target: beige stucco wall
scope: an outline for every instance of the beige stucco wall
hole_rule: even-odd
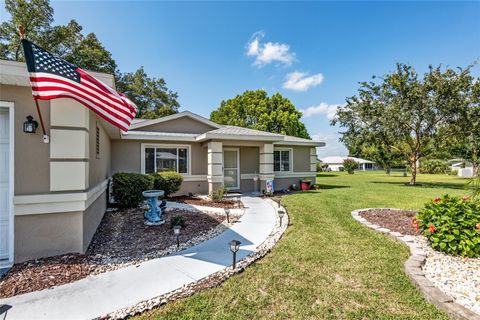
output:
[[[89,206],[82,216],[82,226],[83,230],[82,241],[82,248],[83,252],[87,249],[97,228],[101,221],[106,210],[106,190]]]
[[[259,148],[257,147],[240,147],[240,172],[243,174],[248,174],[259,173]]]
[[[141,143],[155,144],[182,145],[189,145],[191,149],[191,155],[190,160],[191,164],[191,175],[207,175],[207,148],[199,143],[188,143],[177,141],[169,141],[168,143],[164,141],[154,141],[124,140],[113,140],[111,147],[112,151],[111,155],[112,168],[111,170],[112,174],[119,172],[141,172]]]
[[[176,133],[186,133],[199,134],[204,133],[211,130],[215,128],[206,124],[190,118],[188,116],[179,118],[139,128],[136,130],[147,131],[154,131]]]
[[[49,166],[50,152],[50,145],[42,142],[42,132],[40,124],[35,134],[31,134],[23,133],[23,124],[27,115],[32,115],[37,122],[39,121],[34,100],[33,100],[30,87],[26,87],[7,85],[0,85],[0,100],[14,102],[15,126],[14,134],[15,144],[15,184],[14,189],[15,195],[23,195],[41,193],[48,193],[50,190],[50,170]],[[50,125],[50,102],[38,100],[47,132]]]
[[[71,252],[82,252],[82,212],[71,212],[67,213],[58,213],[20,216],[15,216],[14,229],[15,234],[14,243],[14,254],[16,263],[31,259],[56,255]]]
[[[111,141],[99,119],[94,113],[90,111],[89,132],[89,181],[90,187],[94,187],[109,177],[111,170]],[[97,157],[96,150],[96,128],[97,124],[100,130],[100,153]]]

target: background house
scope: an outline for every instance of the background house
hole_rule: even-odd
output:
[[[24,63],[0,60],[0,268],[30,259],[72,252],[85,252],[104,214],[107,203],[107,188],[109,179],[114,173],[122,171],[148,173],[167,170],[177,171],[185,177],[179,193],[209,193],[224,186],[228,189],[241,192],[260,191],[265,188],[266,180],[274,180],[275,189],[282,189],[304,178],[316,179],[316,147],[325,146],[322,142],[232,126],[222,126],[191,112],[184,112],[153,120],[135,120],[129,132],[124,133],[73,99],[59,99],[39,102],[50,139],[50,144],[43,143],[40,129],[35,134],[23,132],[23,125],[29,115],[37,118],[27,70]],[[114,79],[112,75],[91,72],[108,86],[114,87]]]
[[[328,165],[329,171],[343,171],[343,164],[344,160],[348,159],[352,159],[358,163],[359,167],[357,170],[365,171],[368,170],[374,170],[378,168],[375,164],[374,162],[364,159],[353,157],[332,156],[330,157],[321,158],[320,161],[325,164]]]

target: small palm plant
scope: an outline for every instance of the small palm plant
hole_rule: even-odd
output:
[[[467,188],[471,190],[471,194],[473,198],[480,198],[480,175],[478,175],[469,180],[469,181],[467,184]]]

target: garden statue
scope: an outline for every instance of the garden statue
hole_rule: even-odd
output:
[[[166,201],[162,200],[161,204],[158,206],[158,197],[163,197],[165,191],[161,190],[147,190],[142,193],[143,197],[147,198],[147,202],[150,208],[144,213],[145,224],[150,226],[155,225],[160,225],[166,222],[161,219],[161,214],[162,215],[166,207]]]

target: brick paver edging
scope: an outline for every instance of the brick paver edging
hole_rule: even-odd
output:
[[[99,318],[96,320],[117,319],[124,319],[144,312],[182,298],[185,298],[203,290],[218,286],[232,276],[242,272],[251,264],[265,256],[281,238],[288,226],[289,222],[288,211],[283,207],[279,207],[278,203],[268,198],[264,199],[277,210],[280,209],[286,211],[280,226],[280,221],[278,215],[276,217],[276,223],[272,231],[262,244],[253,252],[237,262],[235,269],[228,267],[199,280],[188,284],[178,289],[157,297],[141,302],[134,306],[119,310]]]
[[[404,264],[405,272],[413,283],[421,292],[427,300],[441,310],[458,319],[476,320],[480,320],[480,316],[472,311],[453,301],[453,299],[444,293],[429,280],[425,276],[422,267],[425,263],[426,259],[426,252],[419,247],[414,241],[415,237],[401,234],[371,223],[360,215],[362,212],[374,209],[389,210],[395,211],[401,209],[389,208],[368,208],[352,211],[353,218],[364,225],[376,231],[387,235],[409,246],[411,255]]]

